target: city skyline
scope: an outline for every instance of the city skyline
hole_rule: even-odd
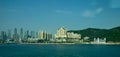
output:
[[[88,27],[95,28],[102,28],[107,29],[119,26],[120,24],[120,15],[120,1],[118,0],[68,0],[70,1],[66,0],[11,0],[13,1],[7,0],[0,0],[0,31],[5,30],[5,31],[9,29],[13,30],[15,28],[22,28],[26,30],[33,30],[37,31],[42,30],[47,30],[49,32],[56,33],[56,29],[59,27],[64,26],[68,29],[66,30],[72,30],[72,29],[76,30],[90,28]]]

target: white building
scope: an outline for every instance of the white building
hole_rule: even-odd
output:
[[[38,34],[38,38],[43,39],[45,36],[45,32],[44,31],[40,31]]]
[[[38,38],[42,39],[49,40],[52,38],[52,34],[49,33],[45,31],[40,31],[38,34]]]
[[[76,33],[71,32],[67,32],[67,38],[81,38],[81,35]]]
[[[55,38],[67,38],[67,30],[66,32],[65,28],[62,27],[58,29],[56,35],[55,33]]]
[[[58,29],[56,34],[55,35],[56,41],[63,42],[70,41],[74,42],[75,41],[79,41],[79,40],[81,37],[81,35],[76,33],[71,32],[67,32],[65,28],[63,27],[62,27]]]
[[[98,38],[94,38],[94,43],[97,44],[105,44],[106,42],[106,38],[102,39]]]

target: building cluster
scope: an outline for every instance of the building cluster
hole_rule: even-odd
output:
[[[99,38],[94,38],[94,41],[92,43],[98,44],[102,44],[106,43],[106,38],[101,39]]]
[[[58,29],[56,34],[55,35],[56,41],[59,42],[79,42],[79,41],[81,38],[81,34],[79,34],[71,32],[67,32],[67,30],[63,27],[62,27]]]
[[[81,34],[79,34],[72,32],[68,32],[64,27],[60,27],[62,28],[59,28],[54,36],[50,33],[46,32],[48,31],[42,30],[38,32],[32,31],[26,30],[28,31],[25,31],[21,28],[19,31],[16,27],[12,33],[11,30],[8,30],[8,32],[4,31],[1,31],[0,34],[0,43],[77,43],[90,42],[89,39],[91,37],[86,36],[86,37],[81,38]],[[93,38],[95,39],[91,42],[94,43],[106,43],[106,38],[102,39],[98,38]]]
[[[32,31],[26,30],[28,31],[24,31],[22,28],[18,31],[16,27],[12,33],[11,30],[8,30],[8,32],[4,31],[1,31],[0,36],[0,43],[16,43],[29,42],[38,42],[40,40],[45,40],[43,41],[48,40],[50,39],[48,38],[52,38],[52,34],[51,34],[47,32],[42,31],[38,32]]]

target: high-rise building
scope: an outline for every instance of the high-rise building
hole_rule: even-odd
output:
[[[15,43],[19,43],[20,40],[19,35],[17,32],[17,28],[15,28],[14,31],[13,38],[15,41]]]
[[[35,38],[35,32],[33,31],[30,32],[30,37],[33,38]]]
[[[2,39],[1,34],[1,30],[0,33],[0,41]]]
[[[27,30],[24,35],[24,38],[27,40],[29,37],[29,30]]]
[[[44,31],[40,31],[38,34],[38,36],[40,39],[44,39],[45,37],[45,32]]]
[[[47,34],[47,39],[45,40],[48,40],[52,39],[52,34],[48,33]]]
[[[18,35],[17,34],[17,28],[14,29],[14,34]]]
[[[35,38],[38,38],[38,34],[40,33],[36,32],[35,33]]]
[[[12,38],[11,35],[11,30],[8,30],[8,38],[11,39]]]
[[[14,39],[18,38],[17,28],[15,28],[14,31],[13,37]]]
[[[20,38],[23,39],[24,38],[23,29],[22,27],[20,30]]]
[[[38,37],[41,39],[50,40],[52,38],[52,34],[51,34],[47,32],[42,30],[42,31],[39,32]]]
[[[5,43],[7,39],[7,36],[5,31],[1,31],[1,34],[2,42]]]

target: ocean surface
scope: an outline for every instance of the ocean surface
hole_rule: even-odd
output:
[[[120,57],[120,45],[102,45],[86,44],[0,44],[0,57]]]

